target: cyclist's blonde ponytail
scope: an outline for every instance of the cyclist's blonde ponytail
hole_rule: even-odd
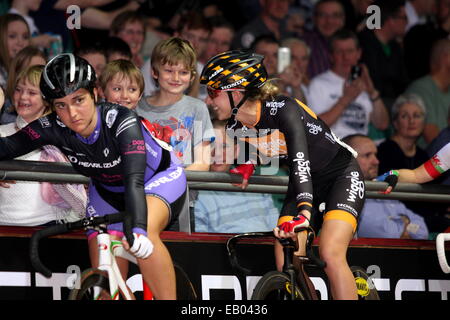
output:
[[[276,79],[268,79],[264,84],[262,87],[253,89],[248,92],[248,99],[253,100],[272,100],[280,93],[280,89],[279,88],[276,84]]]

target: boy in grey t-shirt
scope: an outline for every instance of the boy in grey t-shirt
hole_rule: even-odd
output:
[[[210,145],[214,138],[214,133],[207,107],[203,101],[183,94],[195,78],[196,60],[195,51],[187,41],[177,38],[169,38],[158,43],[152,52],[151,71],[153,77],[159,88],[153,95],[144,97],[139,101],[136,111],[139,115],[149,120],[155,129],[156,137],[170,144],[178,157],[182,162],[186,170],[203,171],[208,171],[211,158]]]

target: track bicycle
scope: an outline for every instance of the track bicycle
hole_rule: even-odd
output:
[[[94,230],[98,232],[97,236],[99,259],[99,266],[96,268],[90,268],[84,271],[79,280],[79,285],[70,291],[69,300],[136,300],[135,296],[121,275],[116,259],[116,257],[121,257],[137,265],[137,259],[125,250],[121,241],[111,239],[107,231],[107,225],[123,221],[124,213],[116,213],[99,217],[87,217],[75,222],[55,225],[39,230],[33,234],[30,243],[30,255],[32,266],[39,272],[47,277],[51,277],[52,273],[41,261],[39,257],[39,241],[44,238],[62,234],[77,230]],[[177,298],[181,300],[197,300],[197,295],[195,290],[186,273],[179,266],[174,263],[175,272],[176,276]],[[144,300],[152,300],[152,293],[143,281],[144,295]]]
[[[313,229],[311,227],[300,229],[297,232],[307,231],[305,247],[306,256],[298,256],[294,254],[298,249],[297,241],[295,241],[290,238],[284,239],[275,238],[283,246],[284,260],[283,271],[270,271],[263,275],[256,285],[251,298],[253,300],[318,300],[319,298],[312,282],[308,274],[305,269],[305,266],[322,269],[326,267],[326,263],[317,257],[313,252],[312,245],[315,235]],[[250,233],[239,234],[232,237],[227,241],[227,247],[230,263],[235,271],[240,274],[247,275],[251,274],[250,270],[239,265],[236,250],[236,244],[239,240],[247,238],[275,237],[272,232],[254,232]],[[352,266],[351,270],[354,276],[357,288],[359,300],[379,300],[379,295],[371,279],[361,267]]]

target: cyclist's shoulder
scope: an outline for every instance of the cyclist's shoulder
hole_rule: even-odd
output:
[[[50,134],[55,131],[59,131],[61,132],[65,131],[66,127],[65,125],[60,119],[55,112],[52,112],[37,119],[30,123],[29,124],[28,126],[32,127],[33,129],[34,130],[44,134],[48,132]]]
[[[101,120],[110,129],[114,129],[124,121],[129,121],[130,125],[133,122],[138,122],[139,118],[138,114],[133,110],[127,108],[118,104],[106,102],[100,102],[97,106]]]
[[[269,114],[280,117],[282,119],[286,119],[290,121],[294,121],[298,125],[300,120],[308,120],[309,118],[313,118],[317,120],[317,115],[309,108],[307,104],[295,98],[281,95],[270,101],[266,101],[265,107],[270,109]]]

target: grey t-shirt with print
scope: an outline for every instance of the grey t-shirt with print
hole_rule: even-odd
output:
[[[205,103],[199,99],[184,95],[179,101],[174,104],[166,106],[152,106],[147,101],[147,96],[140,100],[136,109],[137,114],[145,118],[151,122],[157,131],[157,137],[171,145],[175,153],[182,162],[185,167],[193,163],[194,159],[193,151],[195,146],[204,141],[213,142],[215,138],[209,112]]]

